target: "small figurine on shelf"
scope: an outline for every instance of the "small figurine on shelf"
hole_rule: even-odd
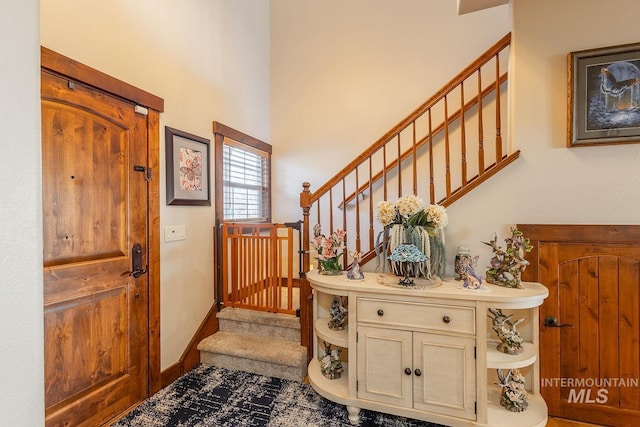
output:
[[[353,254],[353,260],[351,269],[347,273],[347,278],[353,280],[360,280],[364,279],[364,273],[361,271],[359,263],[361,259],[361,253],[356,250]]]
[[[501,342],[497,347],[498,351],[508,354],[514,355],[519,354],[523,351],[523,340],[519,333],[516,329],[516,325],[525,320],[523,318],[511,323],[510,318],[514,315],[506,315],[502,313],[501,309],[493,308],[489,308],[488,310],[493,316],[488,315],[493,321],[493,328]]]
[[[348,311],[348,306],[347,308],[348,301],[347,297],[338,296],[334,296],[331,304],[329,308],[329,312],[331,317],[328,323],[329,329],[336,331],[343,330],[347,327]]]
[[[469,256],[467,257],[461,257],[459,261],[460,272],[461,280],[463,280],[463,287],[467,289],[478,289],[482,288],[482,278],[476,273],[475,269],[479,256],[473,257]]]
[[[498,385],[501,387],[501,396],[500,403],[503,407],[512,412],[521,412],[527,409],[528,405],[527,396],[527,392],[525,388],[525,379],[523,375],[521,375],[518,369],[509,370],[505,375],[502,370],[498,369],[497,374],[500,381]]]
[[[511,236],[505,239],[506,249],[502,249],[497,242],[497,236],[494,235],[494,239],[489,242],[482,242],[492,248],[495,256],[490,260],[490,266],[486,273],[486,282],[505,287],[518,288],[522,288],[521,277],[523,272],[529,264],[525,257],[525,253],[529,252],[534,248],[530,244],[530,239],[523,236],[523,233],[515,228],[511,228]]]
[[[320,356],[321,371],[324,376],[330,379],[336,379],[340,378],[344,368],[343,368],[341,360],[339,359],[340,351],[338,348],[332,349],[330,344],[324,342],[324,350]]]

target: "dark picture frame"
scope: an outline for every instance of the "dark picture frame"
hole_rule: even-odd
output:
[[[210,189],[210,165],[209,154],[210,140],[166,126],[165,127],[166,171],[166,205],[194,205],[211,206]]]
[[[633,143],[640,143],[640,43],[571,52],[568,56],[568,129],[567,146],[571,147]]]

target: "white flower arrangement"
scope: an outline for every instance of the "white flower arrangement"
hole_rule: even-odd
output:
[[[384,227],[383,231],[379,233],[376,246],[381,248],[380,255],[387,251],[392,252],[395,248],[404,243],[414,244],[428,259],[420,263],[416,263],[414,270],[416,276],[430,277],[444,274],[444,234],[443,229],[448,225],[448,217],[445,207],[433,203],[426,208],[424,201],[418,196],[410,194],[399,198],[395,203],[388,201],[382,201],[377,204],[376,218]],[[395,274],[403,275],[398,269],[402,268],[396,263],[391,263],[392,268]],[[432,248],[433,243],[438,246]]]

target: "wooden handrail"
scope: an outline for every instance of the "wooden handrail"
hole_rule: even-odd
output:
[[[475,73],[478,70],[489,60],[496,56],[499,52],[510,45],[511,39],[511,33],[509,33],[491,47],[445,85],[424,103],[375,142],[324,184],[311,194],[309,202],[312,204],[327,192],[361,164],[363,160],[371,156],[390,140],[394,136],[398,134],[413,122],[423,115],[446,95]]]
[[[314,192],[310,192],[310,184],[305,181],[300,197],[302,212],[302,246],[303,260],[301,282],[301,330],[303,341],[311,345],[311,290],[305,273],[311,268],[310,233],[312,219],[322,226],[323,232],[328,233],[340,228],[346,232],[348,250],[360,252],[361,262],[365,263],[375,258],[379,243],[375,241],[376,230],[381,231],[382,225],[374,221],[375,213],[374,196],[386,200],[395,193],[400,197],[410,191],[416,195],[428,185],[429,201],[447,207],[476,188],[519,157],[519,150],[507,155],[503,154],[502,128],[502,116],[505,103],[500,99],[506,91],[504,86],[508,79],[508,73],[500,71],[501,54],[510,46],[511,35],[507,34],[447,83],[425,102],[387,132]],[[485,149],[485,138],[495,137],[493,150]],[[495,113],[495,129],[483,121]],[[361,196],[369,191],[368,202]],[[335,207],[343,209],[341,213],[334,212]],[[346,209],[350,202],[355,209]],[[475,125],[477,135],[472,131]],[[309,358],[313,351],[309,348]]]
[[[338,207],[343,210],[345,204],[347,204],[354,200],[357,194],[364,194],[368,188],[370,190],[372,185],[381,179],[388,170],[395,168],[398,164],[398,159],[393,159],[385,168],[374,175],[371,179],[360,186],[357,192],[353,192],[346,197],[343,203],[340,203]],[[429,135],[432,138],[437,136],[446,129],[444,120],[428,135],[417,141],[413,147],[403,152],[399,161],[401,162],[407,159],[411,156],[415,156],[415,151],[425,145],[429,140]],[[449,116],[448,121],[453,122],[457,120],[463,116],[465,112],[471,109],[479,103],[479,98],[473,98],[465,104],[464,108],[458,110]],[[484,89],[481,93],[481,98],[485,98],[496,90],[493,84]],[[499,79],[500,84],[505,83],[509,76],[505,73]],[[463,178],[463,182],[467,181]]]

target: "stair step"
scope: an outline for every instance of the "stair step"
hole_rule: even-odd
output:
[[[253,335],[265,337],[273,337],[298,343],[300,342],[300,319],[292,315],[277,313],[271,313],[232,307],[226,307],[217,314],[220,331],[231,332],[249,335]]]
[[[306,348],[293,341],[277,339],[238,333],[220,331],[202,340],[198,346],[201,363],[219,366],[229,369],[233,369],[297,381],[302,381],[306,374]]]

